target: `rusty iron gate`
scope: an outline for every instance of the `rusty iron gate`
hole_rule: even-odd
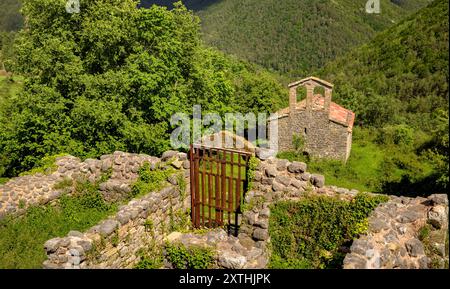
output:
[[[190,161],[191,209],[192,222],[195,228],[204,227],[215,227],[227,225],[230,231],[233,226],[236,232],[244,193],[247,189],[248,184],[247,173],[247,166],[252,153],[234,150],[191,145],[189,156]]]

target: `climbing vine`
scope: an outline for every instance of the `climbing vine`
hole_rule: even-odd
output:
[[[371,211],[381,203],[387,201],[388,197],[380,195],[372,195],[365,193],[360,193],[351,202],[332,197],[320,196],[308,196],[297,202],[279,202],[271,206],[271,211],[269,231],[271,237],[273,250],[270,262],[270,268],[340,268],[345,255],[340,249],[366,231],[368,225],[367,218]]]
[[[247,180],[248,184],[247,191],[250,191],[253,187],[253,180],[255,176],[255,172],[259,164],[259,161],[256,157],[252,156],[251,156],[249,160],[247,170],[246,172],[247,176]]]

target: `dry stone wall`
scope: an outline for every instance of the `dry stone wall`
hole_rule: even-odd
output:
[[[150,193],[140,198],[131,200],[128,204],[120,207],[118,212],[113,216],[84,232],[71,231],[67,236],[48,240],[44,245],[47,255],[47,259],[43,264],[43,268],[133,268],[140,259],[140,251],[148,249],[152,246],[161,247],[164,239],[174,225],[181,222],[180,218],[189,218],[187,213],[190,206],[189,173],[189,164],[186,153],[170,151],[163,154],[161,159],[144,155],[123,154],[119,152],[112,155],[103,156],[94,167],[104,165],[106,170],[113,167],[111,179],[101,185],[106,199],[113,200],[121,199],[129,193],[132,184],[138,177],[137,173],[140,166],[149,161],[153,169],[160,161],[179,170],[168,178],[166,186],[159,191]],[[178,184],[180,175],[184,177],[184,185]],[[183,186],[185,191],[180,190]]]
[[[343,267],[347,269],[359,268],[443,268],[448,257],[448,199],[445,195],[433,195],[427,198],[418,197],[413,198],[390,196],[389,201],[378,206],[370,215],[368,232],[354,241],[344,261]],[[288,161],[271,157],[260,163],[255,174],[253,189],[245,197],[245,207],[238,239],[248,243],[254,242],[254,246],[263,249],[267,261],[258,264],[267,264],[271,254],[267,249],[270,242],[269,227],[270,205],[280,200],[297,201],[306,193],[324,195],[350,201],[357,195],[358,191],[334,186],[325,186],[325,176],[308,173],[306,163]],[[433,225],[432,240],[425,243],[419,240],[422,228],[426,224]]]
[[[208,248],[214,252],[214,259],[211,268],[240,269],[257,269],[266,268],[268,260],[266,251],[256,246],[255,242],[248,240],[244,240],[227,233],[224,229],[219,228],[202,234],[190,233],[184,233],[174,232],[167,237],[166,241],[172,244],[181,244],[187,248],[196,247]],[[172,268],[172,265],[168,261],[165,268]]]
[[[65,237],[48,240],[44,245],[48,258],[43,264],[43,268],[79,268],[83,269],[94,268],[133,268],[140,259],[139,252],[153,246],[162,246],[165,235],[170,232],[171,223],[176,221],[170,212],[186,211],[178,186],[169,186],[158,192],[153,192],[139,199],[130,201],[126,206],[121,207],[118,213],[114,216],[101,222],[84,233],[78,232],[71,232]]]
[[[281,200],[297,201],[307,193],[337,197],[344,200],[351,200],[359,191],[325,185],[325,179],[323,175],[308,173],[306,164],[270,157],[270,153],[256,152],[261,160],[255,172],[251,190],[245,195],[243,212],[238,236],[233,236],[221,229],[212,230],[203,234],[171,232],[173,223],[178,221],[179,216],[186,216],[190,207],[189,178],[189,161],[186,154],[174,151],[167,151],[159,158],[146,155],[118,152],[95,159],[81,160],[71,156],[59,157],[56,162],[56,170],[45,175],[39,174],[15,178],[0,187],[0,216],[23,213],[29,206],[45,204],[73,191],[65,189],[58,189],[56,185],[65,180],[87,179],[92,182],[97,182],[107,175],[108,179],[98,186],[105,200],[114,202],[129,198],[133,182],[137,181],[139,168],[147,161],[153,169],[160,162],[177,170],[177,175],[183,174],[186,190],[181,193],[178,177],[170,176],[164,188],[133,200],[120,207],[117,213],[84,232],[71,231],[67,236],[48,240],[44,246],[48,256],[43,268],[133,268],[140,259],[140,252],[152,246],[162,247],[165,241],[178,242],[186,246],[205,246],[215,250],[214,268],[266,268],[270,258],[270,240],[269,229],[270,205]],[[433,266],[443,267],[448,255],[448,216],[448,199],[446,195],[433,195],[427,198],[411,198],[391,196],[389,201],[376,208],[369,218],[369,229],[367,233],[354,241],[344,261],[343,268],[429,268]],[[420,234],[426,224],[433,226],[432,241],[422,241]],[[430,250],[437,253],[430,257]],[[170,269],[170,263],[164,266]]]
[[[270,257],[270,252],[267,247],[270,242],[269,228],[270,205],[279,201],[297,201],[306,193],[317,194],[336,197],[346,200],[350,200],[359,192],[356,190],[350,190],[343,188],[339,188],[332,186],[325,186],[325,179],[323,175],[308,173],[306,164],[301,162],[290,162],[286,160],[271,157],[266,160],[260,162],[256,171],[253,184],[253,188],[245,197],[244,214],[243,212],[242,221],[238,237],[242,242],[249,243],[253,242],[255,246],[262,249],[265,253],[266,261],[260,263],[267,265]]]
[[[446,238],[448,238],[448,195],[432,195],[427,198],[412,198],[391,196],[390,200],[376,208],[369,217],[369,230],[365,235],[354,241],[350,249],[350,254],[345,255],[344,268],[351,269],[391,269],[395,268],[404,269],[414,269],[443,268],[448,257],[446,250]],[[425,245],[420,239],[420,231],[427,223],[434,227],[430,233],[436,236],[428,246],[430,251],[437,251],[436,256],[430,257]]]
[[[3,185],[0,185],[0,218],[4,217],[9,214],[21,214],[29,207],[35,205],[43,205],[56,199],[65,193],[72,193],[62,188],[58,189],[54,186],[65,180],[69,180],[86,179],[92,182],[98,181],[103,175],[110,174],[110,178],[104,183],[100,184],[100,189],[106,201],[115,201],[123,199],[131,192],[131,185],[138,177],[137,173],[139,168],[144,162],[149,162],[153,166],[161,160],[156,157],[140,154],[131,154],[118,151],[112,154],[103,156],[99,159],[87,159],[83,162],[78,158],[71,156],[66,156],[57,158],[56,163],[56,170],[46,175],[42,174],[28,175],[15,178]]]

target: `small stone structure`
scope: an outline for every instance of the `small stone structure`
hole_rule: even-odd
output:
[[[323,80],[313,77],[309,77],[290,84],[289,85],[290,92],[289,97],[289,107],[288,107],[277,112],[278,130],[278,146],[281,151],[294,149],[294,136],[304,137],[305,145],[304,150],[315,157],[340,159],[346,161],[350,155],[352,139],[352,132],[355,115],[353,112],[331,101],[333,85]],[[302,86],[306,87],[306,98],[300,102],[297,102],[297,88]],[[317,87],[324,89],[324,96],[314,92]],[[275,121],[273,118],[268,121]]]

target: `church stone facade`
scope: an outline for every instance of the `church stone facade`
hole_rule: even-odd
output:
[[[350,155],[352,140],[352,132],[355,116],[353,112],[331,101],[333,85],[323,80],[313,77],[308,78],[289,84],[289,107],[288,107],[277,112],[278,128],[278,147],[279,151],[294,150],[294,135],[302,136],[305,142],[304,151],[312,156],[321,158],[338,159],[346,161]],[[297,103],[297,87],[306,87],[306,98]],[[316,88],[320,87],[323,94],[315,93]]]

